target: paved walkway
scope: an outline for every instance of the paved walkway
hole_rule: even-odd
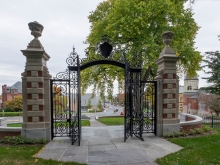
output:
[[[50,142],[37,154],[35,156],[39,158],[49,159],[53,159],[61,161],[72,161],[81,163],[85,163],[89,165],[156,165],[155,159],[160,158],[170,153],[175,152],[181,149],[181,147],[167,141],[152,134],[144,134],[144,142],[135,137],[129,138],[126,143],[123,141],[124,131],[124,126],[106,126],[99,122],[95,120],[95,116],[91,116],[91,127],[82,127],[82,135],[81,146],[78,146],[78,142],[73,145],[72,146],[69,138],[54,138],[54,140]]]

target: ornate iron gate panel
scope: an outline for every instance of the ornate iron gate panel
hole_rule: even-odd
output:
[[[131,137],[131,108],[130,104],[131,98],[130,99],[131,91],[131,81],[130,70],[130,66],[128,62],[126,62],[125,65],[125,106],[124,123],[124,141],[126,141],[129,137],[130,135]]]
[[[81,102],[80,79],[80,70],[79,59],[78,55],[72,54],[72,52],[67,60],[67,64],[74,61],[76,65],[75,69],[68,69],[64,72],[61,72],[57,74],[55,78],[51,79],[51,120],[52,118],[51,127],[52,139],[55,137],[62,137],[69,136],[73,145],[77,140],[79,145],[80,145],[81,135]]]
[[[72,110],[72,118],[70,128],[70,137],[73,145],[75,141],[78,141],[78,145],[80,146],[81,138],[81,99],[80,80],[80,71],[79,56],[75,54],[72,54],[67,60],[71,61],[75,61],[77,65],[76,66],[73,70],[69,68],[70,73],[71,91],[70,91],[72,98],[71,97],[71,102],[73,103],[71,108]]]
[[[131,89],[130,97],[131,115],[131,136],[133,135],[142,140],[144,140],[142,136],[143,132],[143,112],[141,106],[141,87],[140,89],[141,83],[140,84],[141,74],[141,70],[139,69],[135,70],[134,69],[132,73],[131,71],[131,85],[130,83]]]
[[[142,81],[141,83],[142,95],[141,93],[142,97],[141,107],[143,114],[143,132],[146,133],[152,133],[156,134],[156,121],[157,103],[156,105],[157,101],[156,95],[157,93],[157,82],[155,81]]]
[[[70,82],[69,80],[62,80],[64,79],[56,80],[54,79],[50,81],[51,83],[51,109],[52,107],[51,114],[52,121],[51,124],[52,131],[51,129],[52,137],[52,138],[56,137],[69,136],[70,125],[71,117],[71,113],[69,108],[70,106],[69,96]]]

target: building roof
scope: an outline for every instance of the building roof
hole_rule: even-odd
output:
[[[91,100],[91,105],[94,106],[98,105],[98,100],[99,102],[100,97],[95,95],[94,98],[91,99],[90,98],[91,98],[92,94],[93,93],[86,93],[83,95],[81,95],[81,106],[87,106],[88,104],[88,100],[90,99]],[[74,95],[73,93],[71,96],[71,101],[73,99]]]
[[[198,77],[198,76],[193,77],[191,78],[187,75],[185,75],[184,80],[199,80]]]
[[[22,93],[22,82],[21,81],[17,81],[16,83],[11,86],[8,86],[6,87],[7,93],[10,93],[10,90],[13,89],[17,89],[18,91],[18,93]]]
[[[88,104],[88,100],[91,98],[92,94],[93,93],[86,93],[83,95],[81,95],[81,105],[83,106],[87,106]],[[94,98],[91,99],[91,105],[97,105],[98,104],[98,100],[101,99],[99,97],[95,95]]]
[[[18,89],[18,93],[22,93],[22,83],[23,82],[20,81],[16,82],[13,86],[12,84],[11,89]]]

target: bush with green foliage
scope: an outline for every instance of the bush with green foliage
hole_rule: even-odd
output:
[[[202,128],[199,128],[191,129],[188,131],[184,131],[184,130],[180,132],[178,132],[168,133],[163,136],[165,138],[169,138],[180,137],[184,137],[190,135],[194,135],[203,134],[205,132],[209,132],[213,130],[211,127],[207,126],[202,126]]]
[[[22,116],[22,112],[6,112],[2,113],[4,112],[0,112],[0,117],[4,117],[15,116]]]
[[[25,138],[21,136],[5,136],[4,138],[0,139],[0,143],[15,145],[24,144],[44,144],[46,143],[46,139],[31,139]]]
[[[4,112],[13,112],[13,110],[11,108],[7,107],[4,109]]]

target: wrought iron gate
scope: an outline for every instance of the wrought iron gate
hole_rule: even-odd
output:
[[[80,79],[80,70],[79,59],[78,55],[73,52],[72,52],[68,58],[67,60],[67,64],[76,64],[76,67],[73,69],[68,69],[64,72],[61,72],[56,75],[56,77],[50,80],[51,84],[51,115],[52,113],[51,118],[52,119],[51,126],[52,139],[55,137],[62,137],[69,136],[71,140],[72,144],[74,144],[77,140],[79,145],[80,145],[81,137],[81,102]]]
[[[157,82],[155,81],[141,81],[141,82],[142,97],[141,108],[143,112],[143,133],[152,133],[156,134],[156,126],[157,106],[157,96],[156,98],[157,90]]]
[[[52,129],[52,138],[62,136],[69,136],[73,145],[77,140],[79,145],[81,140],[81,102],[80,79],[80,71],[91,66],[101,64],[109,64],[117,66],[125,69],[125,103],[124,126],[124,142],[130,137],[134,136],[142,140],[144,140],[142,136],[144,132],[145,133],[151,132],[156,133],[156,96],[156,82],[152,81],[141,81],[141,61],[136,60],[136,55],[134,60],[136,65],[132,64],[132,66],[126,58],[125,52],[123,55],[124,58],[113,58],[112,47],[108,42],[104,39],[100,46],[100,51],[105,50],[104,54],[97,56],[94,58],[88,57],[80,60],[78,54],[76,53],[74,48],[72,53],[69,56],[66,61],[68,65],[68,69],[64,72],[58,73],[55,78],[51,79],[51,87]],[[111,50],[107,53],[106,50]]]

